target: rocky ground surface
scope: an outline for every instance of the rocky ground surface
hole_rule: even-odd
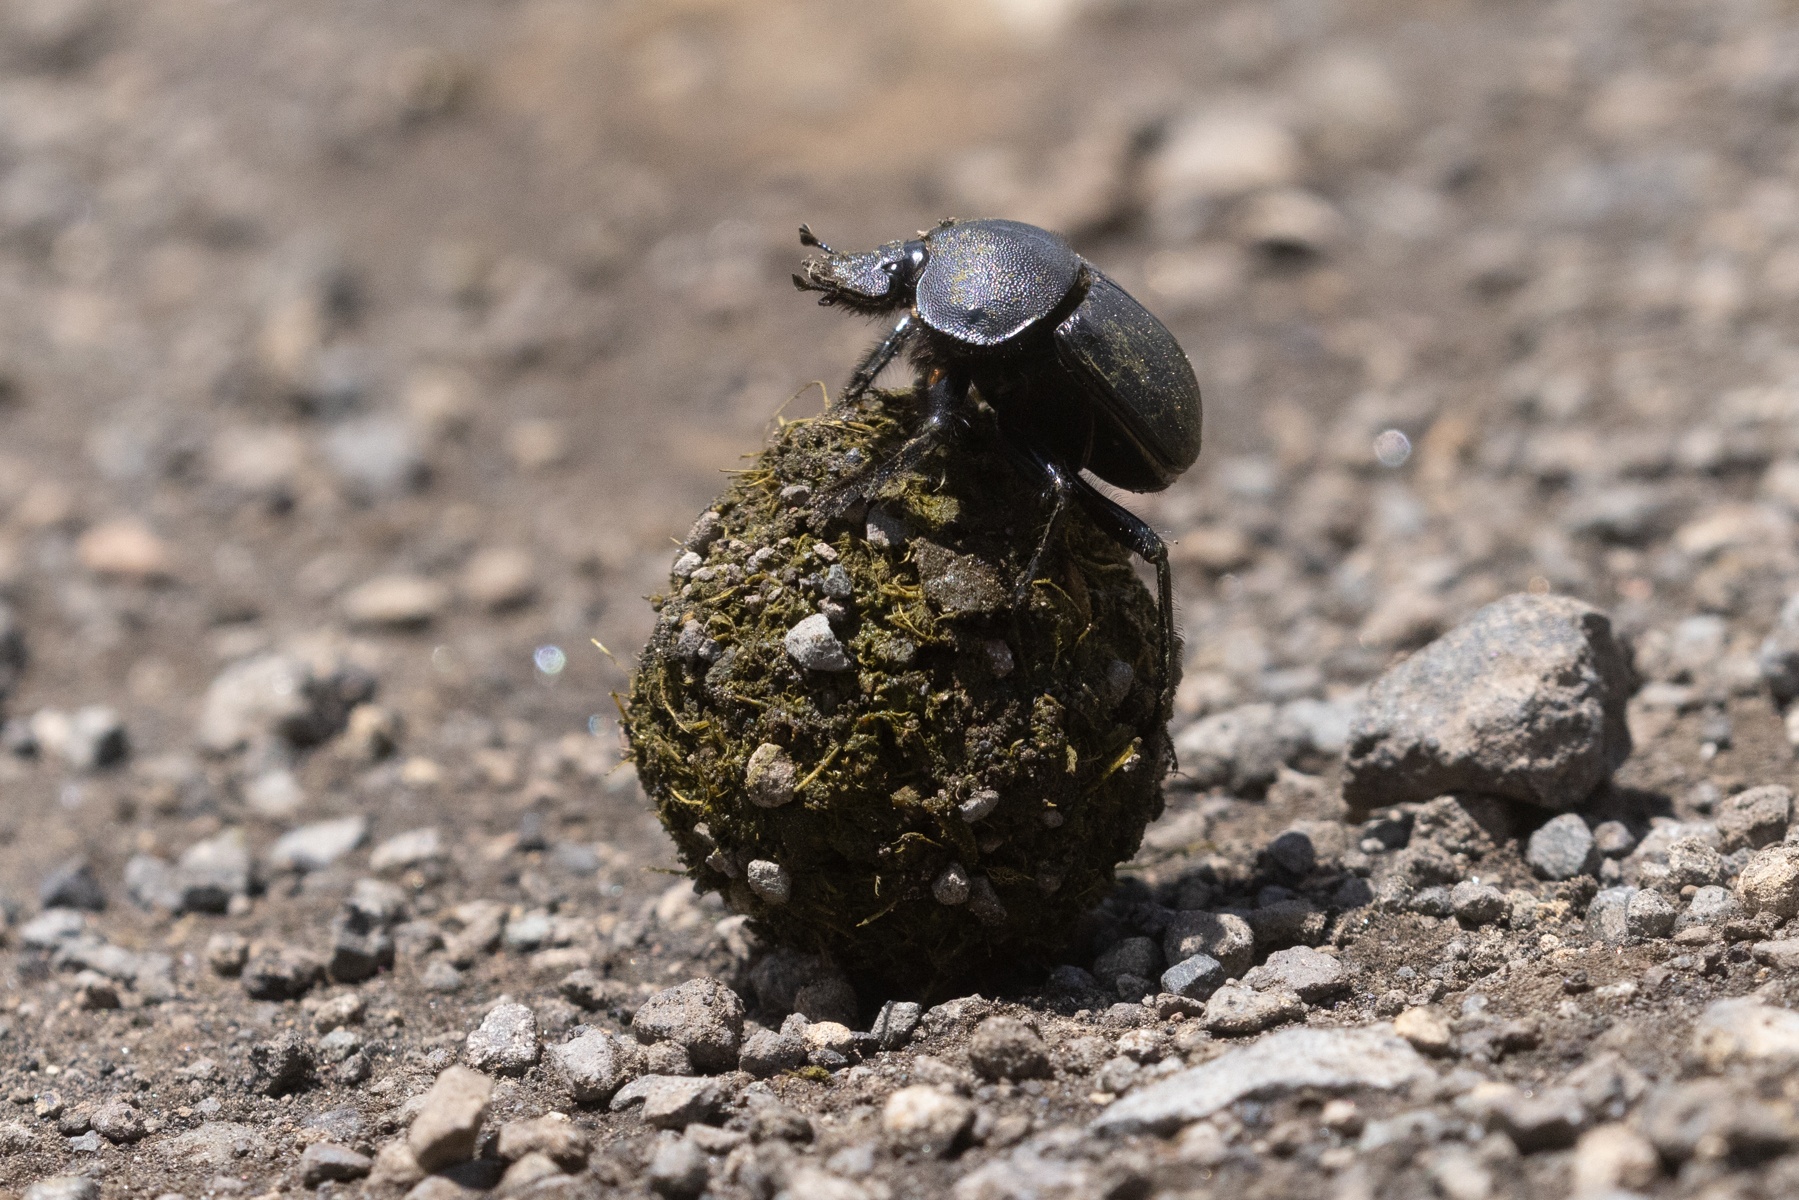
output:
[[[1799,186],[1799,23],[1774,2],[1427,4],[1333,0],[654,3],[4,0],[0,5],[0,733],[0,1186],[33,1199],[302,1193],[829,1198],[1783,1196],[1799,1188],[1799,837],[1790,838],[1799,722]],[[777,410],[817,408],[812,378],[837,386],[869,331],[786,290],[802,218],[835,243],[875,244],[946,215],[1006,214],[1057,227],[1167,320],[1198,361],[1209,409],[1202,464],[1167,493],[1130,501],[1172,536],[1187,645],[1169,809],[1055,972],[948,999],[882,995],[772,947],[685,883],[618,747],[613,702],[683,532]]]

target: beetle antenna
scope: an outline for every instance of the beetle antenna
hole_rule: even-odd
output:
[[[807,224],[802,223],[799,227],[799,233],[800,241],[803,246],[816,247],[829,254],[837,253],[816,236]]]

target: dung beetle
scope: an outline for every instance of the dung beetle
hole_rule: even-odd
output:
[[[964,409],[972,385],[993,409],[1007,451],[1027,477],[1042,483],[1053,500],[1049,519],[1020,587],[1028,587],[1070,498],[1082,504],[1102,528],[1154,566],[1157,575],[1164,660],[1163,718],[1167,714],[1175,667],[1171,576],[1166,545],[1150,526],[1094,487],[1080,471],[1131,492],[1162,491],[1195,462],[1201,447],[1201,397],[1194,371],[1178,342],[1155,317],[1057,235],[1027,223],[990,219],[944,222],[913,240],[892,242],[868,253],[836,253],[802,224],[801,243],[823,250],[792,277],[797,288],[821,293],[819,303],[870,315],[902,315],[856,367],[841,402],[854,401],[898,354],[908,349],[926,390],[928,409],[923,425],[892,458],[855,483],[854,492],[867,496],[918,463]]]

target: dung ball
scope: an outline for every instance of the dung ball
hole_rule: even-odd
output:
[[[856,494],[853,482],[897,451],[922,415],[917,394],[877,393],[813,419],[788,422],[696,524],[673,564],[668,593],[651,599],[659,618],[633,677],[623,723],[639,776],[698,887],[719,893],[773,941],[828,956],[848,973],[930,992],[982,971],[1052,962],[1161,810],[1161,783],[1171,757],[1161,716],[1167,691],[1158,609],[1126,550],[1070,504],[1026,578],[1050,515],[1046,500],[1012,468],[985,412],[871,497]]]

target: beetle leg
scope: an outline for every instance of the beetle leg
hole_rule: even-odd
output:
[[[909,311],[895,325],[882,340],[869,351],[855,369],[840,398],[839,405],[855,402],[870,387],[877,376],[897,355],[914,333],[916,320]]]
[[[1172,698],[1176,677],[1177,647],[1174,629],[1171,570],[1167,548],[1161,537],[1143,520],[1098,490],[1082,476],[1074,475],[1072,479],[1075,494],[1099,526],[1112,536],[1135,550],[1156,571],[1163,646],[1164,687],[1157,724],[1164,727],[1171,714]]]
[[[927,387],[927,413],[918,431],[888,459],[863,478],[847,480],[835,486],[819,506],[827,516],[834,517],[847,510],[857,498],[871,498],[895,478],[911,470],[936,445],[953,422],[958,407],[966,401],[969,384],[967,379],[946,374],[937,376]]]
[[[1042,560],[1058,528],[1070,497],[1075,494],[1074,475],[1033,449],[1019,446],[1007,439],[1002,439],[1015,467],[1031,481],[1041,483],[1051,501],[1050,513],[1035,550],[1026,569],[1016,581],[1014,592],[1014,605],[1022,608],[1028,601],[1031,587],[1038,575]]]

